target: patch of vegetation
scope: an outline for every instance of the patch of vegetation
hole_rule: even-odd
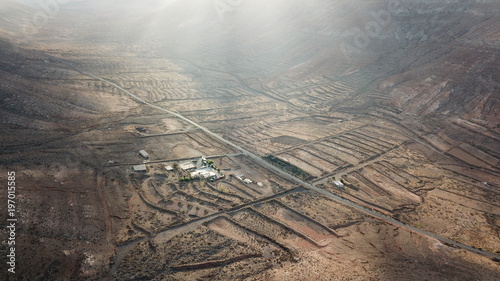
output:
[[[310,180],[314,178],[314,177],[301,169],[294,165],[284,161],[272,155],[268,155],[268,156],[263,157],[263,159],[280,168],[295,175],[296,176],[304,180]]]
[[[180,180],[182,182],[186,182],[193,181],[196,179],[192,177],[181,177]]]
[[[271,139],[272,144],[273,143],[277,143],[291,146],[295,146],[307,143],[307,141],[291,136],[278,136],[280,137],[275,137]]]

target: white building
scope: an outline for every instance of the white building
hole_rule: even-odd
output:
[[[147,170],[147,169],[146,165],[142,164],[143,165],[139,165],[133,166],[133,170],[137,172],[146,172]]]
[[[337,188],[345,188],[345,185],[340,181],[335,180],[334,183],[335,184]]]
[[[144,150],[140,150],[139,153],[141,157],[142,155],[142,157],[147,159],[149,158],[149,154]]]
[[[207,179],[210,178],[218,176],[215,173],[211,171],[196,171],[191,173],[191,177],[193,177],[193,178],[198,176],[198,177]]]

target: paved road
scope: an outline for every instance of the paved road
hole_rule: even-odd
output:
[[[285,178],[301,185],[306,188],[314,191],[332,200],[346,205],[356,209],[361,212],[399,227],[401,227],[420,234],[440,241],[446,244],[456,247],[490,258],[500,259],[500,255],[472,247],[433,233],[428,232],[420,229],[403,223],[387,216],[381,214],[340,197],[325,190],[317,187],[294,176],[272,165],[264,160],[260,157],[237,145],[230,141],[187,118],[177,113],[148,102],[144,100],[113,82],[107,80],[86,71],[70,63],[55,57],[49,56],[51,58],[68,66],[85,75],[92,77],[116,88],[122,91],[135,100],[151,107],[172,115],[198,128],[209,135],[230,146],[240,151],[244,155],[250,158],[262,166]]]

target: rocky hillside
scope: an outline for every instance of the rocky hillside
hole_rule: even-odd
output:
[[[499,92],[500,4],[496,1],[360,1],[251,1],[224,1],[189,0],[184,1],[150,1],[144,6],[118,5],[112,1],[73,1],[57,6],[52,15],[37,22],[25,20],[42,10],[8,1],[2,4],[3,34],[26,44],[41,43],[38,39],[57,28],[59,40],[76,40],[82,43],[114,43],[112,48],[167,57],[186,58],[204,66],[240,74],[247,78],[256,78],[271,91],[283,83],[326,77],[333,79],[354,80],[355,93],[363,98],[363,105],[384,102],[414,115],[425,115],[434,113],[458,115],[466,119],[474,118],[497,123]],[[94,12],[84,16],[76,10],[85,10]],[[355,107],[358,101],[354,104],[347,103],[347,107]],[[12,13],[25,15],[12,18]],[[44,44],[57,43],[44,40]]]

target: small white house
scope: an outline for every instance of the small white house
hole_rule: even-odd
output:
[[[345,185],[340,181],[335,180],[334,183],[335,184],[337,188],[345,188]]]

